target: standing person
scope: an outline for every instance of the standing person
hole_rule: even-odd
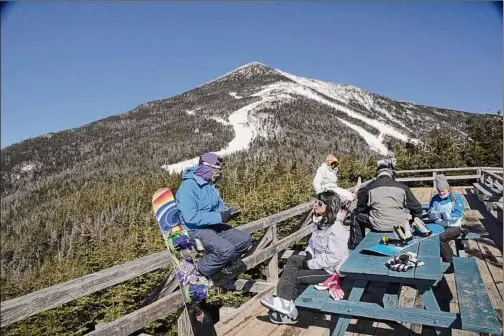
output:
[[[337,174],[339,170],[339,166],[340,164],[337,158],[333,154],[329,154],[326,158],[325,162],[321,164],[317,170],[316,174],[313,181],[313,185],[316,195],[328,190],[332,190],[340,196],[340,198],[345,205],[355,199],[355,195],[349,191],[345,189],[341,188],[337,186],[337,181],[338,179]]]
[[[348,234],[341,221],[344,214],[340,197],[334,192],[329,190],[318,194],[313,211],[313,219],[315,226],[306,251],[306,255],[293,255],[288,259],[277,286],[277,296],[262,299],[261,304],[271,309],[269,317],[273,323],[282,324],[295,324],[298,320],[298,312],[293,300],[297,295],[298,287],[302,284],[315,284],[324,283],[317,288],[324,289],[329,289],[330,295],[336,300],[342,299],[344,294],[340,284],[339,271],[341,266],[348,257],[348,250],[347,246]]]
[[[360,188],[358,192],[356,208],[352,214],[350,233],[349,247],[352,249],[358,245],[365,235],[366,226],[374,232],[393,232],[395,226],[401,225],[408,220],[405,209],[408,209],[413,218],[416,217],[422,218],[422,207],[420,203],[413,194],[410,188],[404,184],[394,180],[394,170],[393,163],[389,160],[380,160],[377,164],[376,179]]]
[[[222,200],[216,185],[222,176],[223,160],[217,155],[213,153],[205,153],[200,157],[199,164],[193,167],[185,169],[182,176],[182,182],[176,194],[176,203],[180,213],[181,224],[188,231],[191,238],[200,240],[205,250],[205,254],[200,260],[197,266],[199,272],[209,278],[220,272],[222,276],[227,277],[235,273],[237,267],[243,268],[243,263],[237,262],[241,254],[245,252],[251,244],[251,236],[226,224],[238,215],[239,211],[226,206]]]
[[[451,190],[445,175],[441,174],[436,176],[436,186],[438,194],[434,195],[430,201],[428,211],[429,219],[444,227],[445,231],[440,234],[440,254],[444,262],[452,262],[453,258],[453,252],[448,242],[457,238],[462,231],[461,223],[462,221],[464,210],[464,201],[461,195]]]

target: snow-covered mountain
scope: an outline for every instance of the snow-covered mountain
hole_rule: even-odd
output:
[[[398,101],[348,85],[328,82],[296,76],[257,62],[252,62],[182,94],[166,99],[144,103],[129,112],[103,119],[81,127],[33,138],[2,149],[2,171],[3,189],[20,188],[24,182],[61,175],[70,176],[93,172],[135,173],[158,170],[162,167],[170,172],[178,172],[196,162],[198,155],[207,151],[217,152],[225,156],[244,150],[249,157],[260,157],[273,148],[278,152],[288,152],[298,158],[309,160],[329,151],[337,153],[355,153],[360,157],[387,153],[387,142],[391,139],[415,142],[422,134],[434,127],[455,131],[464,137],[465,123],[471,113],[450,110]]]
[[[452,122],[462,113],[403,102],[394,101],[386,97],[374,94],[353,86],[328,82],[296,76],[280,70],[271,68],[259,62],[251,62],[182,95],[183,99],[192,103],[192,109],[185,112],[189,114],[207,114],[212,118],[224,124],[233,126],[235,137],[226,147],[215,151],[222,155],[248,149],[253,140],[259,136],[267,137],[272,133],[283,133],[281,129],[260,122],[264,110],[272,106],[279,107],[300,98],[311,100],[314,104],[321,104],[328,108],[329,116],[340,122],[342,126],[352,130],[374,151],[385,156],[388,150],[385,141],[387,136],[403,141],[418,142],[417,136],[429,129],[429,125],[437,125],[441,127],[458,129],[461,124]],[[234,99],[243,100],[248,104],[235,110],[227,110],[211,111],[198,99],[198,95],[206,96],[199,90],[219,92],[222,96],[226,94],[225,89],[233,90],[226,93]],[[194,165],[197,161],[197,157],[185,161],[164,165],[164,169],[174,172],[180,172],[183,168]],[[212,116],[223,113],[221,117]]]

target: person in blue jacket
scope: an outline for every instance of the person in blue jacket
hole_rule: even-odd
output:
[[[251,244],[251,236],[226,224],[238,215],[238,211],[225,205],[216,186],[222,175],[223,161],[216,153],[205,153],[200,157],[199,164],[193,167],[185,169],[182,175],[182,182],[176,193],[176,203],[180,213],[181,224],[188,231],[191,238],[200,240],[205,250],[205,254],[200,260],[197,266],[199,272],[210,279],[220,272],[225,277],[229,276],[235,272],[236,265],[240,255],[246,251]]]
[[[436,176],[436,186],[439,193],[433,196],[430,202],[428,211],[429,219],[442,226],[443,226],[445,231],[440,236],[440,254],[444,262],[452,262],[453,254],[449,241],[457,238],[463,230],[461,226],[464,209],[464,200],[461,195],[452,191],[444,174],[440,174]]]

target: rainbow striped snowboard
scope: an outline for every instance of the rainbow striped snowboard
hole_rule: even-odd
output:
[[[176,206],[175,198],[171,190],[167,188],[163,188],[156,191],[153,196],[152,201],[153,210],[166,245],[169,250],[174,272],[175,272],[191,322],[194,335],[216,335],[212,320],[209,314],[204,311],[200,304],[204,302],[208,294],[207,282],[204,279],[198,272],[195,266],[195,262],[192,257],[191,248],[196,244],[190,237],[188,233],[182,226],[180,222],[180,213]]]

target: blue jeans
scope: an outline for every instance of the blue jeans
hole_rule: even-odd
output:
[[[200,260],[198,264],[199,272],[208,277],[212,277],[228,264],[237,261],[241,254],[245,252],[251,244],[252,241],[250,235],[239,230],[233,228],[225,224],[211,225],[203,229],[198,229],[189,231],[190,237],[194,239],[200,239],[205,249],[205,254]]]

